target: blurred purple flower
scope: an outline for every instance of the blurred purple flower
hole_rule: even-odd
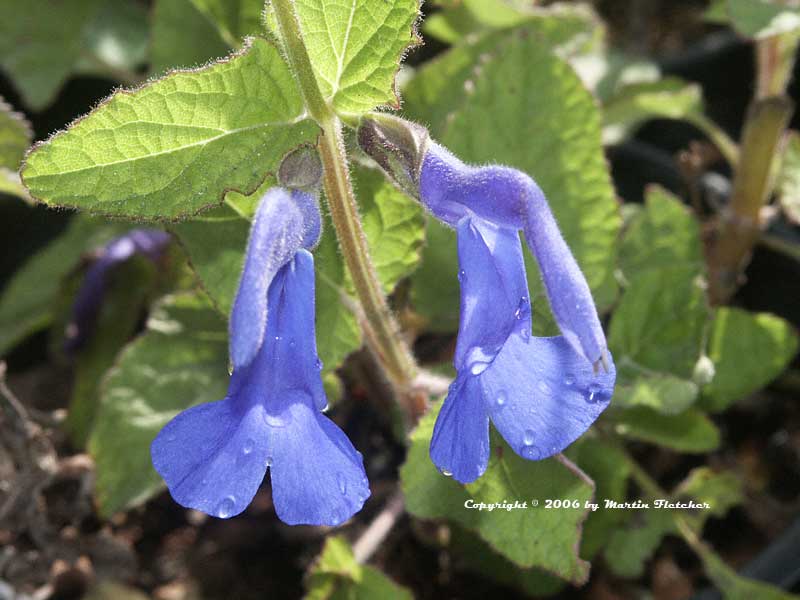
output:
[[[308,193],[274,188],[262,198],[250,233],[245,262],[230,321],[230,353],[234,369],[226,399],[186,409],[167,424],[150,446],[153,464],[165,480],[174,499],[182,505],[225,519],[241,513],[251,502],[269,467],[277,516],[287,524],[339,525],[360,510],[370,492],[361,457],[338,426],[321,413],[327,402],[321,378],[315,338],[313,257],[306,249],[315,246],[320,234],[320,215],[316,199]]]
[[[72,308],[72,318],[66,329],[65,349],[69,352],[77,351],[92,335],[99,311],[104,299],[109,271],[119,264],[138,254],[146,257],[155,262],[159,260],[170,241],[169,233],[153,229],[134,229],[111,241],[98,251],[94,260],[89,267],[83,279]]]

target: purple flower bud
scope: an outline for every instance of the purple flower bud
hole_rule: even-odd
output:
[[[156,229],[134,229],[119,237],[112,240],[96,253],[95,257],[86,273],[73,305],[73,315],[66,331],[65,349],[70,352],[79,349],[92,334],[98,314],[104,298],[108,273],[118,264],[127,260],[136,254],[142,255],[155,262],[161,257],[170,240],[169,234]]]

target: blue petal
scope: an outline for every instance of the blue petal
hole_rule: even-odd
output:
[[[228,398],[221,401],[199,405],[182,412],[165,426],[152,443],[151,454],[154,467],[164,479],[175,501],[188,508],[193,508],[221,518],[228,518],[239,514],[249,505],[265,475],[269,453],[264,411],[260,404],[243,402],[238,399]]]
[[[314,248],[317,244],[320,238],[322,229],[322,224],[319,203],[316,196],[301,190],[292,190],[291,195],[297,205],[302,213],[304,226],[302,244],[303,248],[310,249]]]
[[[281,269],[270,291],[270,310],[267,341],[254,366],[255,376],[247,389],[268,390],[270,397],[266,404],[274,505],[279,517],[288,524],[336,525],[348,519],[359,510],[370,493],[361,457],[341,430],[319,411],[327,404],[317,360],[314,327],[314,275],[313,258],[309,252],[301,249],[292,262]]]
[[[271,474],[274,506],[280,519],[288,524],[339,525],[361,509],[370,492],[363,466],[362,458],[339,427],[311,406],[310,399],[301,402],[296,399],[281,414],[287,425],[282,428],[271,428],[271,443],[274,460],[271,467]]]
[[[271,469],[274,502],[279,518],[290,524],[334,525],[343,522],[359,510],[370,493],[361,457],[341,430],[318,410],[326,401],[316,357],[314,334],[314,277],[313,258],[306,250],[299,250],[294,259],[278,271],[269,290],[269,316],[265,339],[254,361],[234,371],[227,399],[202,405],[183,412],[168,423],[151,445],[153,465],[164,478],[173,496],[180,504],[225,518],[238,514],[250,503],[269,465]]]
[[[525,336],[516,331],[508,340],[489,368],[481,374],[480,379],[483,397],[492,422],[514,451],[525,459],[539,460],[561,452],[587,430],[608,405],[613,391],[616,374],[613,363],[609,363],[609,372],[594,373],[592,366],[562,337],[538,338]]]
[[[245,258],[245,262],[230,318],[230,357],[235,369],[248,365],[255,357],[262,344],[267,321],[268,292],[271,282],[280,268],[292,259],[295,253],[302,245],[304,230],[303,213],[287,191],[281,188],[272,188],[261,199],[252,225]]]
[[[571,346],[593,365],[606,360],[606,341],[588,284],[561,233],[542,192],[531,179],[527,184],[527,217],[524,230],[526,240],[537,260],[553,314],[563,336]]]
[[[527,282],[520,241],[516,230],[497,227],[477,217],[463,218],[457,227],[461,294],[459,331],[454,363],[457,370],[481,370],[490,363],[513,329],[518,328],[530,330],[530,304],[527,297]]]
[[[487,467],[489,456],[489,421],[488,412],[482,397],[482,391],[477,377],[468,374],[458,378],[451,386],[437,419],[430,445],[430,455],[433,462],[442,473],[449,475],[461,483],[469,483],[481,476]]]
[[[547,293],[555,319],[567,341],[592,364],[602,361],[606,350],[606,341],[587,282],[562,236],[542,191],[532,178],[519,170],[501,166],[474,167],[464,163],[438,144],[430,143],[423,160],[420,175],[420,199],[438,218],[453,226],[469,213],[501,227],[524,230],[526,241],[538,261]]]

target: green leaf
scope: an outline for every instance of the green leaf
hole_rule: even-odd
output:
[[[701,88],[696,84],[690,84],[676,78],[665,78],[657,81],[632,84],[624,87],[604,104],[603,119],[603,136],[605,144],[615,144],[620,142],[647,120],[658,118],[693,121],[703,114],[703,104]]]
[[[77,72],[92,74],[102,74],[126,81],[135,76],[134,71],[146,62],[148,49],[148,17],[146,9],[141,3],[133,2],[107,3],[103,1],[85,30],[82,55],[75,66]]]
[[[36,0],[26,3],[25,10],[20,10],[19,3],[14,0],[0,0],[0,65],[11,77],[23,97],[25,104],[38,111],[50,103],[80,57],[83,41],[81,33],[100,4],[100,0],[82,0],[68,3],[64,2],[54,3],[43,0]]]
[[[75,371],[66,428],[74,444],[78,447],[84,446],[93,425],[98,401],[98,390],[101,378],[112,365],[118,352],[134,335],[155,282],[157,273],[155,264],[143,257],[134,257],[111,271],[106,278],[103,302],[98,313],[93,333],[80,350],[75,363]]]
[[[614,406],[621,407],[646,406],[666,415],[679,413],[690,407],[697,399],[700,391],[698,386],[695,382],[680,378],[670,374],[646,370],[645,372],[630,363],[626,364],[623,358],[623,363],[618,366],[618,382],[615,389],[613,399]]]
[[[645,209],[634,216],[628,223],[625,229],[619,252],[620,267],[626,279],[632,280],[640,274],[652,270],[666,269],[678,265],[692,267],[693,274],[698,275],[704,273],[704,262],[701,244],[699,223],[679,199],[663,188],[654,185],[647,188],[645,198]]]
[[[264,0],[191,0],[192,4],[210,21],[214,23],[220,32],[222,37],[233,47],[246,36],[258,33],[261,29],[261,18],[264,7]]]
[[[626,527],[617,530],[612,536],[604,551],[605,562],[614,574],[627,578],[638,578],[643,574],[646,561],[650,559],[659,546],[666,535],[676,533],[676,528],[672,511],[665,509],[658,509],[653,508],[637,510]]]
[[[800,224],[800,133],[793,131],[788,134],[788,139],[784,150],[776,188],[779,195],[781,208],[788,219],[796,224]]]
[[[363,227],[369,244],[371,258],[385,292],[390,294],[401,279],[410,275],[416,268],[420,260],[421,252],[425,238],[423,208],[399,191],[385,179],[379,171],[358,166],[354,171],[354,185],[358,198]]]
[[[74,0],[70,2],[54,2],[47,0],[29,0],[22,11],[15,0],[0,0],[0,66],[11,76],[26,105],[35,110],[40,110],[50,104],[63,83],[73,71],[87,72],[115,78],[133,76],[131,72],[119,73],[120,69],[131,69],[143,60],[146,47],[146,15],[144,7],[136,3],[127,3],[122,7],[114,5],[113,11],[108,4],[99,0]]]
[[[493,549],[477,535],[457,525],[450,528],[450,542],[448,548],[454,556],[456,569],[461,566],[458,562],[464,562],[463,567],[499,583],[516,588],[531,596],[544,597],[554,595],[565,587],[564,581],[537,568],[521,569]]]
[[[243,266],[245,250],[249,234],[250,222],[228,204],[206,211],[191,220],[174,224],[169,228],[178,238],[189,258],[190,265],[197,275],[202,287],[222,315],[229,315]]]
[[[116,235],[129,228],[129,225],[108,222],[83,216],[75,216],[66,231],[32,256],[22,265],[5,287],[0,302],[0,355],[4,354],[27,336],[48,326],[52,317],[52,306],[62,279],[77,263],[83,252],[102,245]]]
[[[609,335],[609,346],[617,362],[624,366],[628,361],[640,368],[669,373],[684,378],[690,378],[701,352],[704,338],[704,332],[709,310],[706,302],[703,281],[697,275],[697,266],[680,264],[676,266],[640,271],[626,290],[612,320]]]
[[[145,501],[163,488],[163,482],[151,465],[149,446],[156,434],[177,413],[193,405],[223,399],[228,385],[227,332],[223,321],[200,295],[177,295],[167,297],[155,307],[148,320],[147,331],[124,350],[102,384],[100,404],[88,447],[96,466],[96,494],[101,514],[106,517]]]
[[[321,555],[308,573],[306,583],[307,593],[305,600],[369,600],[375,598],[390,600],[412,600],[413,596],[409,590],[395,583],[380,571],[372,566],[357,564],[351,548],[343,536],[334,536],[327,538]]]
[[[0,168],[5,168],[14,171],[18,169],[24,154],[31,142],[33,134],[30,125],[24,116],[14,111],[0,95]]]
[[[418,17],[419,0],[384,0],[377,2],[370,0],[296,0],[295,5],[307,50],[322,94],[338,112],[348,114],[362,114],[379,105],[400,106],[395,87],[395,77],[405,51],[419,42],[414,25]]]
[[[595,102],[569,65],[545,48],[539,33],[532,28],[485,36],[477,43],[458,46],[420,70],[406,91],[407,113],[416,120],[429,123],[434,134],[459,157],[471,163],[501,163],[516,167],[532,175],[544,190],[563,233],[584,272],[599,306],[608,306],[617,295],[613,269],[620,219],[600,140],[600,116]],[[422,265],[415,277],[412,297],[416,310],[432,321],[456,323],[458,308],[457,258],[453,233],[431,225]],[[535,270],[535,264],[526,251],[532,299],[542,296],[542,287]],[[441,313],[448,308],[443,302],[427,303],[432,285],[438,297],[449,299],[449,320]]]
[[[733,472],[715,472],[708,467],[699,467],[692,470],[686,478],[671,495],[679,498],[688,497],[698,501],[707,503],[710,508],[699,513],[703,521],[710,516],[721,518],[732,508],[744,501],[744,488],[743,483]]]
[[[739,575],[705,544],[701,542],[695,549],[698,550],[707,574],[721,592],[725,600],[750,600],[756,598],[760,600],[798,600],[798,596],[784,591],[770,584],[746,578]]]
[[[701,453],[713,450],[720,445],[720,432],[711,420],[703,413],[693,408],[675,415],[664,415],[644,406],[633,408],[613,411],[613,419],[616,424],[616,432],[628,438],[661,445],[684,453]]]
[[[192,214],[221,202],[226,191],[234,190],[251,194],[270,173],[274,173],[282,157],[295,146],[315,142],[319,127],[307,118],[296,83],[275,45],[255,38],[242,53],[198,71],[177,72],[133,92],[118,92],[88,115],[35,149],[29,156],[21,176],[32,195],[50,205],[74,207],[109,214],[151,218],[172,218]]]
[[[590,512],[583,529],[583,536],[581,542],[581,557],[587,560],[593,558],[608,541],[611,536],[628,517],[627,511],[606,508],[603,501],[607,499],[623,503],[627,498],[627,485],[630,474],[630,464],[622,450],[599,439],[585,435],[568,449],[568,454],[587,474],[595,482],[596,488],[594,502],[598,504],[598,508]]]
[[[405,463],[401,469],[401,481],[408,511],[417,517],[432,519],[449,519],[476,533],[496,551],[520,567],[535,566],[580,585],[588,576],[589,565],[578,557],[577,552],[583,522],[588,514],[583,504],[593,496],[593,486],[590,480],[553,459],[535,462],[520,459],[497,435],[492,437],[492,453],[487,471],[476,482],[463,486],[438,472],[429,458],[428,450],[435,420],[442,404],[435,404],[423,418],[411,436],[411,446]],[[500,509],[487,511],[466,508],[465,504],[469,499],[477,503],[528,502],[528,508],[510,511]],[[547,498],[576,499],[581,508],[546,509],[543,502]],[[537,507],[530,507],[531,499],[540,499]]]
[[[761,39],[771,36],[793,32],[797,32],[800,27],[800,9],[788,6],[769,0],[727,0],[727,15],[732,25],[738,32],[747,37]]]
[[[161,75],[169,69],[179,67],[195,67],[216,58],[224,56],[230,52],[232,48],[221,36],[220,30],[189,0],[155,0],[152,21],[150,60],[150,74]]]
[[[735,401],[743,398],[763,387],[781,373],[797,353],[798,337],[792,325],[780,317],[765,313],[752,313],[736,308],[723,307],[716,310],[709,342],[709,355],[715,366],[715,375],[711,382],[703,388],[701,403],[703,407],[714,412],[723,410]]]
[[[349,280],[329,219],[326,214],[324,234],[314,253],[316,269],[316,304],[317,342],[318,354],[323,363],[323,374],[337,369],[350,353],[360,348],[362,341],[361,330],[354,313],[355,301],[348,294]]]

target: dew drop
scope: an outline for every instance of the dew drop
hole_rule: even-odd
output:
[[[275,341],[280,341],[282,339],[281,336],[276,336],[274,337]]]
[[[520,455],[524,458],[530,460],[538,460],[540,457],[540,452],[535,446],[531,445],[524,445],[520,450]]]
[[[324,365],[321,359],[317,358],[315,363],[318,370],[323,370]]]
[[[233,512],[235,505],[235,497],[231,496],[228,496],[221,501],[217,507],[216,513],[219,518],[226,518],[230,517]]]
[[[575,381],[575,377],[571,374],[567,374],[564,379],[564,383],[566,386],[570,386],[574,385]]]
[[[267,456],[265,461],[267,467],[271,467],[273,464],[273,457],[271,456]]]
[[[347,491],[347,483],[343,474],[341,472],[337,474],[337,481],[339,489],[342,495],[346,495]]]
[[[594,403],[600,400],[600,393],[601,389],[599,385],[593,383],[588,386],[587,395],[586,399],[588,403]]]
[[[248,455],[252,453],[254,449],[255,445],[255,443],[253,439],[248,438],[244,443],[242,448],[242,452],[244,455]]]
[[[526,326],[522,329],[521,334],[523,340],[527,343],[530,339],[531,335],[530,328]]]
[[[291,341],[290,339],[289,346],[290,348],[294,348],[296,345],[296,343],[294,339],[292,339]]]
[[[526,446],[530,446],[533,444],[534,440],[534,432],[529,429],[524,431],[523,438],[523,444]]]
[[[507,393],[504,391],[500,391],[497,396],[495,401],[496,401],[497,406],[500,407],[504,406],[507,400]]]
[[[463,283],[466,279],[466,273],[463,269],[459,271],[458,276],[458,280]]]
[[[550,387],[546,381],[544,380],[540,380],[537,385],[538,389],[544,394],[546,395],[550,395],[552,391]]]
[[[516,319],[518,320],[527,315],[528,311],[527,307],[528,305],[528,301],[526,296],[522,296],[520,300],[517,308],[514,314]]]
[[[490,363],[488,362],[476,361],[471,364],[470,368],[470,372],[474,375],[479,375],[485,371],[489,367]]]
[[[176,441],[176,436],[173,434],[171,434],[166,437],[166,441],[171,443]]]
[[[445,468],[441,468],[440,471],[442,474],[443,475],[447,477],[451,477],[453,475],[452,471],[449,470]]]

